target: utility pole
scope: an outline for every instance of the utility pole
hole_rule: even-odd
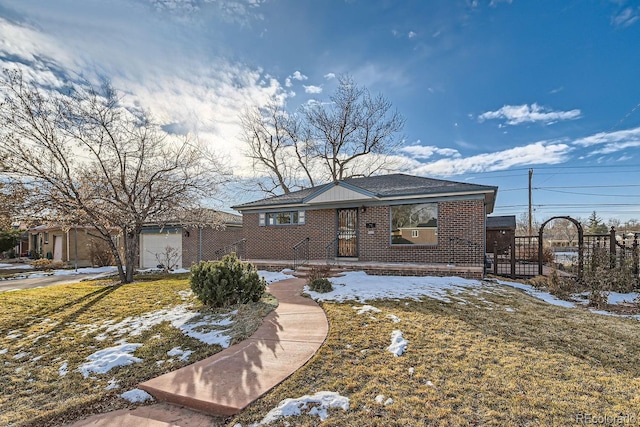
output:
[[[528,222],[528,235],[531,236],[533,232],[532,203],[532,184],[533,168],[530,168],[528,178],[529,176],[528,185]]]

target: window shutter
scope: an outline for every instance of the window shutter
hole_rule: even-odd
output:
[[[259,213],[259,226],[265,226],[265,213]]]
[[[299,211],[298,214],[298,223],[301,224],[305,224],[305,211]]]

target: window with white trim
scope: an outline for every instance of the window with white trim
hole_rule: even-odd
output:
[[[261,213],[259,215],[259,225],[262,226],[269,225],[267,226],[277,225],[275,226],[284,225],[296,225],[305,224],[305,211],[283,211],[279,212]]]

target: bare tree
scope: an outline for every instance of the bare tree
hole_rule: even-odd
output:
[[[324,164],[325,177],[335,181],[351,177],[373,175],[385,166],[385,156],[393,152],[402,143],[399,135],[404,125],[404,118],[396,111],[392,111],[390,101],[380,94],[373,98],[366,88],[358,86],[349,75],[338,76],[339,86],[328,103],[313,103],[303,110],[315,154]]]
[[[261,189],[268,194],[285,193],[308,186],[313,186],[316,181],[337,180],[375,174],[390,167],[388,157],[402,142],[400,134],[404,126],[404,118],[392,108],[391,103],[382,95],[372,96],[366,88],[358,86],[349,75],[338,76],[338,88],[328,102],[314,102],[302,108],[299,114],[288,114],[280,103],[274,102],[262,108],[249,109],[242,114],[243,139],[247,145],[247,155],[253,161],[257,175],[267,175],[266,182],[262,181]]]
[[[72,86],[68,94],[40,88],[26,81],[19,72],[5,71],[0,82],[4,99],[0,106],[0,156],[10,159],[5,165],[6,173],[30,183],[30,197],[58,220],[91,226],[97,236],[106,242],[113,253],[121,281],[126,284],[132,282],[138,256],[140,232],[145,222],[179,217],[179,212],[197,206],[200,200],[213,192],[221,181],[220,166],[212,155],[198,143],[187,138],[177,141],[166,134],[143,112],[125,108],[118,94],[109,83],[104,83],[98,88],[87,83]],[[124,255],[119,252],[120,244],[124,249]]]
[[[242,138],[246,144],[246,156],[251,159],[257,176],[263,178],[257,180],[258,185],[263,193],[276,195],[280,191],[287,193],[304,187],[306,183],[313,186],[313,177],[311,170],[313,160],[308,142],[304,137],[304,132],[300,129],[300,125],[296,118],[289,115],[279,103],[273,101],[263,107],[256,107],[244,110],[240,117],[243,133]]]

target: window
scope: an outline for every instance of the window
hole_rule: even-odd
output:
[[[396,245],[433,245],[437,244],[437,227],[438,203],[424,203],[422,204],[412,204],[391,206],[391,244]]]
[[[50,233],[46,232],[44,234],[44,243],[47,244],[48,244],[49,240],[49,234]]]
[[[259,226],[270,225],[290,225],[305,224],[305,211],[286,211],[262,214],[264,213],[259,214]]]

